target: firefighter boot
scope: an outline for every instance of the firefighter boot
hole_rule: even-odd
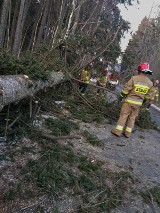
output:
[[[127,138],[129,138],[131,133],[125,131],[124,133],[123,131],[123,135]]]
[[[114,130],[111,130],[111,133],[118,137],[121,135],[122,131],[116,129],[112,129]]]
[[[132,130],[132,128],[126,127],[125,132],[124,130],[123,135],[127,138],[129,138],[131,134]]]

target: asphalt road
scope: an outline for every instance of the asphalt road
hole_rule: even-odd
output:
[[[152,120],[153,121],[160,127],[160,111],[159,111],[155,109],[151,106],[150,108],[150,112]]]

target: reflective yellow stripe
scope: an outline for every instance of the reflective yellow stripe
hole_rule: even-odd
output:
[[[116,129],[122,131],[123,130],[123,126],[118,125],[117,124]]]
[[[149,86],[150,88],[150,81],[149,79],[148,83],[140,82],[135,82],[135,84],[146,86]]]
[[[122,90],[122,93],[126,94],[130,93],[124,90]]]
[[[129,132],[130,134],[132,132],[132,128],[126,127],[125,131]]]
[[[131,100],[129,99],[125,99],[125,103],[126,102],[138,105],[140,105],[141,107],[142,103],[143,102]]]
[[[139,86],[144,89],[150,89],[150,87],[140,84],[134,84],[135,87],[139,87]]]

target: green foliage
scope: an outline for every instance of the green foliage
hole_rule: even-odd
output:
[[[73,116],[74,116],[80,120],[84,121],[82,122],[90,123],[94,122],[101,123],[104,119],[104,117],[100,112],[96,112],[96,109],[93,108],[86,105],[83,105],[79,106],[77,102],[77,104],[72,102],[69,102],[69,109]]]
[[[23,190],[22,185],[22,183],[20,182],[16,185],[18,186],[14,189],[10,189],[5,193],[3,197],[4,201],[11,201],[18,197],[21,197],[23,199],[30,199],[34,197],[35,197],[35,192],[34,192],[30,189]]]
[[[18,61],[12,56],[10,52],[4,50],[0,50],[0,74],[3,75],[12,75],[17,74],[18,65],[17,63]]]
[[[86,142],[87,142],[93,145],[94,146],[102,146],[103,145],[101,141],[94,135],[90,133],[86,130],[83,132],[84,137],[86,138]]]
[[[25,152],[29,153],[28,152],[30,153],[34,153],[35,147],[31,146],[33,147],[22,146],[20,152],[22,154],[27,153]]]
[[[77,129],[80,127],[77,124],[72,122],[65,118],[59,119],[54,119],[56,120],[49,118],[45,120],[45,122],[48,127],[52,130],[52,134],[58,136],[62,135],[66,135],[70,134],[71,130],[73,129]]]
[[[157,126],[152,122],[151,117],[149,111],[143,109],[143,110],[140,111],[138,118],[136,122],[136,124],[140,127],[144,129],[153,129]]]
[[[100,167],[101,169],[101,167],[103,163],[102,163],[98,161],[97,162],[95,161],[94,163],[89,160],[86,158],[80,158],[80,164],[78,165],[78,169],[80,169],[82,171],[89,172],[87,173],[94,172],[95,172],[99,170]]]
[[[0,50],[0,74],[3,75],[12,75],[23,74],[27,75],[32,79],[39,79],[46,80],[48,76],[48,72],[46,72],[44,67],[37,61],[31,53],[27,53],[22,55],[23,56],[18,59],[15,59],[9,51],[4,50]]]
[[[17,195],[17,194],[13,189],[9,189],[8,192],[5,193],[4,198],[5,201],[10,201],[15,199]]]
[[[151,200],[151,195],[153,197],[153,201],[157,203],[159,206],[160,204],[160,187],[154,187],[150,189],[149,188],[149,192],[147,191],[141,191],[140,194],[142,197],[144,201],[145,202],[149,204],[150,204]]]
[[[78,212],[83,212],[84,209],[86,213],[87,212],[91,212],[93,213],[106,211],[109,212],[113,208],[114,208],[121,203],[124,197],[124,192],[131,182],[133,183],[131,176],[127,173],[123,172],[119,173],[114,173],[108,172],[102,168],[103,163],[98,161],[92,161],[87,157],[83,156],[78,153],[74,153],[73,148],[68,145],[61,145],[57,143],[52,143],[48,142],[43,144],[42,149],[40,153],[40,157],[36,160],[29,160],[25,168],[22,173],[25,178],[25,181],[28,181],[37,186],[39,193],[47,193],[55,197],[60,196],[68,187],[68,195],[71,193],[72,196],[80,196],[82,200],[83,206],[77,209]],[[111,188],[107,184],[107,179],[117,184]]]
[[[31,53],[26,53],[28,54],[23,54],[22,57],[19,58],[18,63],[18,74],[23,74],[27,75],[32,79],[38,79],[47,80],[48,74],[49,74],[46,70],[40,63],[40,62],[37,61]]]

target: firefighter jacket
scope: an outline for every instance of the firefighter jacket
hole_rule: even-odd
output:
[[[149,101],[158,102],[159,93],[159,89],[158,86],[152,86],[149,92],[146,96],[145,99],[147,99]]]
[[[122,96],[125,95],[126,95],[126,97],[125,102],[138,105],[141,106],[145,97],[148,93],[150,89],[153,85],[152,81],[146,76],[144,75],[138,75],[134,76],[125,84],[121,94]]]
[[[80,77],[80,80],[86,82],[84,83],[89,83],[90,74],[89,71],[84,69],[84,71],[83,69]]]

